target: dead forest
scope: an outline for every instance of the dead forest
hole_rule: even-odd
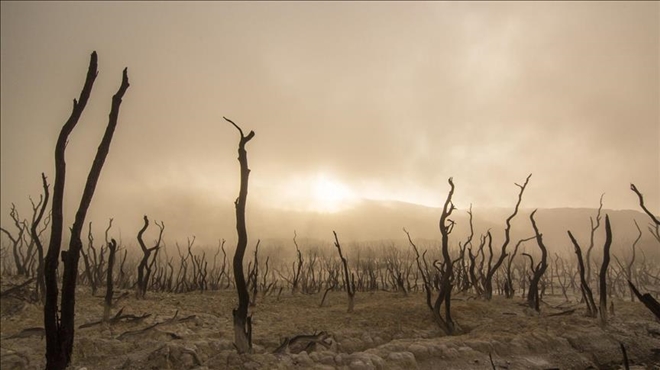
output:
[[[468,320],[464,313],[506,307],[499,315],[500,326],[524,316],[543,321],[568,318],[603,331],[620,330],[629,312],[641,315],[634,335],[618,341],[616,350],[608,349],[613,359],[601,368],[629,368],[635,364],[647,368],[660,365],[660,262],[646,255],[660,247],[660,210],[649,209],[644,201],[644,190],[629,184],[639,203],[631,206],[648,216],[643,220],[632,220],[638,232],[636,239],[611,251],[617,227],[605,210],[603,198],[590,220],[589,239],[576,237],[576,230],[565,230],[565,241],[573,246],[573,255],[560,254],[554,245],[546,245],[536,210],[520,221],[526,189],[535,185],[532,173],[524,179],[511,179],[518,193],[500,230],[476,230],[472,223],[472,209],[457,210],[451,198],[461,185],[460,179],[448,178],[444,206],[439,210],[437,242],[420,241],[401,224],[401,243],[389,242],[355,248],[335,230],[328,230],[328,238],[323,242],[302,238],[293,230],[285,252],[249,238],[246,226],[249,179],[248,145],[259,145],[255,131],[244,132],[240,124],[225,117],[226,135],[237,135],[240,187],[235,203],[237,244],[220,239],[217,246],[197,245],[194,236],[181,244],[168,241],[166,220],[144,214],[138,235],[117,237],[111,217],[105,225],[93,224],[85,218],[105,161],[112,160],[111,145],[114,131],[121,129],[120,105],[125,94],[130,99],[128,69],[123,72],[118,90],[111,102],[109,120],[85,184],[73,225],[64,225],[63,212],[66,169],[65,147],[91,95],[98,70],[96,53],[92,53],[84,85],[57,139],[53,174],[41,173],[43,193],[31,199],[31,209],[21,210],[12,205],[9,214],[14,223],[2,226],[1,259],[3,368],[75,368],[84,362],[77,347],[87,346],[78,337],[95,329],[117,344],[137,337],[159,333],[148,358],[162,350],[162,343],[173,343],[193,334],[163,328],[174,326],[181,328],[209,319],[191,305],[178,305],[173,315],[149,311],[161,302],[208,300],[208,308],[227,307],[218,339],[227,343],[222,361],[214,361],[209,350],[187,346],[169,347],[167,365],[176,368],[288,368],[301,366],[312,368],[434,368],[434,355],[419,355],[414,350],[394,352],[413,354],[412,366],[409,357],[370,354],[369,348],[383,348],[406,336],[352,348],[320,320],[313,330],[301,331],[292,323],[287,334],[269,338],[261,331],[268,308],[285,302],[305,303],[318,320],[339,315],[359,332],[359,319],[369,311],[402,310],[389,320],[392,326],[416,316],[420,328],[429,328],[423,339],[464,340],[479,331],[479,312]],[[508,363],[506,350],[489,343],[481,360],[455,367],[485,369],[530,367]],[[22,340],[35,345],[42,362],[20,358],[15,349]],[[41,313],[37,325],[7,324],[11,318],[26,310]],[[455,215],[460,212],[468,215],[467,238],[454,239]],[[513,220],[528,224],[527,237],[514,236],[511,230]],[[130,363],[107,368],[160,368],[164,363]],[[562,368],[588,368],[589,364],[576,358]],[[275,319],[283,325],[301,318],[283,314]],[[651,235],[653,243],[640,243],[643,235]],[[538,368],[560,368],[542,363]],[[378,299],[383,299],[385,307],[378,308]],[[410,314],[413,306],[419,316]],[[323,355],[333,353],[331,361]],[[369,354],[356,358],[358,352]]]

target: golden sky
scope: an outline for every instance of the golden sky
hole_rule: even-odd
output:
[[[257,135],[248,145],[251,172],[249,204],[301,210],[336,211],[362,198],[396,200],[438,207],[447,195],[447,177],[454,176],[457,207],[513,206],[518,184],[533,172],[523,207],[597,207],[600,194],[605,193],[605,208],[639,209],[629,185],[632,181],[645,193],[650,209],[660,210],[659,2],[343,2],[1,2],[1,221],[6,226],[11,201],[28,217],[28,195],[39,196],[41,171],[53,182],[55,141],[81,89],[91,51],[98,51],[100,72],[87,108],[67,147],[67,212],[72,216],[107,120],[111,98],[120,83],[122,69],[128,66],[130,85],[121,108],[118,127],[92,204],[91,219],[122,218],[139,229],[144,212],[156,219],[169,219],[153,212],[176,214],[191,221],[208,217],[200,209],[231,207],[238,191],[237,131],[222,119],[224,115]]]

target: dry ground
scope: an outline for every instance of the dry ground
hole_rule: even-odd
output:
[[[72,369],[286,369],[294,368],[339,369],[492,369],[489,353],[497,369],[622,369],[620,342],[626,346],[631,364],[639,368],[660,369],[660,325],[640,302],[614,302],[615,315],[605,329],[600,327],[597,320],[584,317],[582,305],[562,304],[563,298],[547,297],[540,316],[526,308],[519,297],[509,300],[497,296],[489,303],[461,294],[452,302],[454,318],[465,334],[450,337],[444,336],[433,323],[422,293],[409,294],[382,292],[357,294],[355,312],[348,314],[345,292],[333,292],[329,294],[324,307],[319,307],[321,295],[293,295],[284,292],[279,296],[258,297],[256,308],[252,308],[255,354],[239,355],[234,351],[231,311],[237,302],[233,291],[179,294],[148,293],[145,300],[136,300],[132,295],[119,303],[113,314],[123,306],[123,314],[153,315],[138,322],[122,322],[112,325],[97,325],[76,330]],[[27,328],[42,327],[42,308],[13,298],[2,299],[1,356],[0,368],[5,369],[44,369],[45,340],[38,331],[33,336],[9,338]],[[272,355],[283,338],[322,330],[328,332],[334,341],[330,347],[297,354]],[[103,312],[102,297],[93,297],[85,287],[78,289],[78,301],[76,305],[76,326],[99,320]],[[178,310],[177,318],[186,320],[161,324],[144,332],[140,330],[173,317]],[[578,307],[574,314],[550,317],[546,315],[563,311],[565,307]]]

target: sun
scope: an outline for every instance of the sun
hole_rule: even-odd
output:
[[[293,174],[287,177],[269,181],[267,186],[262,186],[255,192],[271,206],[277,208],[304,212],[327,213],[336,213],[352,207],[361,199],[360,194],[332,173],[325,171],[316,171],[302,174]]]
[[[337,212],[350,206],[352,202],[356,199],[354,192],[347,186],[338,180],[325,173],[317,173],[310,183],[311,207],[314,211],[332,213]]]

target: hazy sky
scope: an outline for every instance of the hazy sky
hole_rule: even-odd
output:
[[[54,143],[81,89],[92,50],[98,51],[100,72],[87,108],[67,147],[67,212],[73,214],[107,120],[111,97],[119,87],[122,69],[128,66],[130,85],[121,108],[118,127],[92,205],[91,218],[119,217],[138,228],[145,212],[157,220],[169,205],[179,207],[166,212],[192,221],[216,216],[201,214],[199,206],[230,208],[238,190],[237,131],[221,118],[227,116],[257,136],[248,144],[251,176],[249,204],[332,211],[358,198],[393,199],[433,206],[440,205],[448,193],[447,178],[453,176],[457,187],[455,198],[458,206],[512,206],[518,189],[512,184],[534,173],[523,205],[527,207],[594,207],[604,192],[606,208],[639,209],[629,185],[632,181],[645,193],[650,209],[660,211],[659,2],[509,2],[365,2],[361,3],[277,2],[1,2],[1,220],[7,226],[11,201],[28,217],[27,195],[39,196],[41,171],[54,180]]]

